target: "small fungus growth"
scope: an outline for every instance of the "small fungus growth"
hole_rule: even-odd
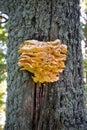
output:
[[[20,55],[18,63],[18,65],[22,67],[21,71],[22,70],[26,70],[34,74],[34,76],[32,76],[33,79],[35,83],[40,82],[40,83],[47,82],[53,82],[58,80],[59,79],[59,75],[63,70],[65,66],[64,62],[66,59],[67,47],[66,45],[62,45],[59,39],[56,39],[58,40],[47,42],[42,42],[35,40],[29,40],[25,41],[22,45],[20,45],[19,51]]]

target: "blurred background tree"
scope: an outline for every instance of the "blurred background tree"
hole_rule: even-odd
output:
[[[7,22],[8,18],[7,15],[3,14],[0,12],[0,122],[2,119],[3,118],[2,115],[4,114],[5,110],[5,104],[4,97],[6,94],[6,87],[4,87],[4,83],[6,82],[4,82],[6,79],[6,58],[7,44],[7,25],[8,27]],[[0,130],[4,129],[3,128],[1,121],[0,123]]]
[[[6,48],[7,42],[7,19],[6,17],[5,19],[6,15],[0,13],[0,82],[6,79],[6,52],[7,46]]]
[[[87,0],[81,0],[81,15],[82,13],[81,18],[81,22],[83,34],[83,40],[85,44],[84,46],[83,57],[84,73],[84,80],[87,87]],[[82,44],[82,46],[83,46],[83,45]]]

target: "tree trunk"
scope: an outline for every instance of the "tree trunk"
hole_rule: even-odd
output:
[[[82,62],[81,46],[80,41],[81,43],[80,32],[80,21],[79,16],[80,18],[79,5],[79,0],[33,0],[24,0],[14,1],[8,0],[9,6],[8,10],[9,14],[9,26],[8,35],[9,33],[8,54],[7,66],[8,72],[8,77],[7,81],[8,85],[7,92],[8,92],[7,97],[7,110],[5,130],[86,130],[85,119],[84,93],[83,81]],[[60,80],[58,82],[41,84],[41,87],[37,87],[40,85],[34,83],[31,78],[31,73],[25,71],[21,71],[17,64],[19,55],[18,52],[19,45],[26,39],[35,39],[43,41],[48,41],[58,39],[59,38],[63,44],[67,44],[68,48],[66,67],[64,71],[60,76]]]

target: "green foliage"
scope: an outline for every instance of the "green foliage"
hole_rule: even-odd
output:
[[[83,60],[84,66],[84,71],[87,72],[87,58]]]
[[[6,88],[3,88],[3,87],[5,83],[6,82],[2,82],[0,85],[0,120],[2,120],[2,116],[4,112],[5,113],[6,112],[5,103],[5,99],[4,99],[6,96]],[[0,130],[2,130],[2,124],[0,124]]]
[[[1,83],[3,83],[2,80],[3,82],[6,78],[6,52],[7,46],[6,48],[7,40],[7,23],[2,23],[3,19],[3,17],[1,17],[2,14],[0,12],[0,112],[1,114],[3,110],[4,112],[5,110],[5,108],[4,103],[5,105],[3,98],[5,94],[5,92],[4,88],[2,89],[3,84]],[[1,123],[0,125],[0,130],[3,130]]]
[[[6,79],[6,51],[7,37],[7,23],[2,23],[3,19],[3,17],[0,17],[0,84],[1,82],[2,81]],[[1,12],[0,15],[1,16],[2,16]]]
[[[3,20],[3,16],[2,16],[1,14],[0,17],[1,15],[2,17],[1,16],[0,19],[0,41],[2,41],[2,43],[6,42],[7,38],[7,23],[2,23]]]
[[[4,103],[3,101],[3,97],[5,93],[4,92],[0,92],[0,110],[1,110]]]
[[[6,54],[4,54],[3,50],[0,49],[0,82],[4,80],[6,77]]]
[[[86,38],[87,38],[87,24],[84,24],[83,27],[83,31]]]

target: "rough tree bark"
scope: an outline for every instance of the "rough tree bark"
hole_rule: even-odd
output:
[[[6,121],[5,130],[86,130],[85,117],[84,94],[83,79],[82,64],[81,43],[80,45],[81,40],[80,35],[80,21],[79,0],[21,0],[16,1],[14,0],[8,0],[8,2],[1,0],[1,11],[6,12],[9,16],[9,27],[8,32],[9,36],[8,49],[8,56],[7,65],[8,77],[7,82],[8,86],[7,91],[8,92],[7,97],[7,108]],[[19,45],[26,39],[35,39],[44,41],[54,40],[58,38],[61,40],[63,44],[67,44],[68,48],[66,67],[64,71],[61,75],[59,81],[55,83],[42,84],[42,87],[35,87],[35,85],[31,78],[31,74],[25,71],[21,71],[17,64],[19,55],[18,52]]]

